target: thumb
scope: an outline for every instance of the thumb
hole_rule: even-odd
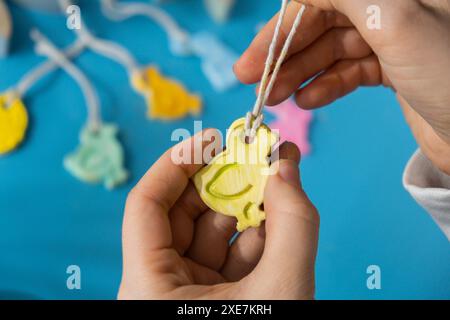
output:
[[[314,270],[317,247],[319,227],[319,217],[317,211],[307,197],[301,187],[299,174],[298,161],[290,159],[283,159],[274,164],[279,166],[277,174],[270,176],[265,190],[264,209],[267,215],[266,222],[266,243],[263,255],[258,266],[258,271],[266,284],[272,289],[277,288],[286,293],[285,298],[312,298],[314,293]],[[293,291],[286,292],[286,284]]]

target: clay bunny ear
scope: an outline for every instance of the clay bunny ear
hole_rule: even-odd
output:
[[[235,121],[230,127],[227,132],[227,140],[226,140],[228,155],[238,162],[242,163],[246,161],[245,159],[254,163],[264,163],[271,152],[272,146],[276,145],[279,140],[279,136],[277,132],[273,132],[269,127],[264,124],[262,124],[258,130],[253,142],[247,143],[245,139],[245,118],[242,118]]]

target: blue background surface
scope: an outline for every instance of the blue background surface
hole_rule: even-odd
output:
[[[172,145],[170,134],[176,128],[183,127],[193,131],[193,119],[167,123],[146,120],[144,102],[129,86],[127,77],[122,67],[91,52],[86,52],[76,62],[94,81],[102,99],[104,119],[118,124],[132,178],[127,185],[112,192],[105,191],[104,187],[81,184],[62,168],[62,158],[77,146],[79,131],[86,118],[83,96],[70,77],[58,71],[37,85],[26,98],[31,120],[26,142],[15,152],[0,159],[0,297],[76,299],[96,298],[115,299],[121,275],[121,224],[125,199],[129,190],[161,154]],[[380,88],[361,89],[327,108],[316,111],[311,133],[314,152],[302,161],[303,185],[321,213],[321,231],[317,270],[317,298],[324,299],[450,298],[450,253],[448,241],[425,211],[414,202],[402,187],[401,178],[404,166],[416,147],[392,93]],[[135,18],[123,23],[115,23],[101,18],[96,1],[83,1],[83,12],[86,22],[97,35],[117,41],[127,46],[142,63],[156,63],[165,74],[183,81],[190,89],[201,93],[205,100],[204,125],[225,130],[233,120],[244,115],[254,101],[254,87],[240,86],[224,94],[215,93],[201,71],[199,59],[174,57],[168,50],[166,35],[157,26],[143,18]],[[200,0],[173,1],[164,7],[189,31],[209,30],[217,34],[238,53],[243,51],[253,38],[256,24],[268,20],[278,8],[278,1],[239,0],[230,23],[222,26],[215,25],[206,15]],[[66,29],[64,18],[29,12],[14,6],[12,10],[15,26],[12,56],[0,61],[0,91],[9,88],[31,67],[43,59],[35,55],[28,34],[31,27],[36,26],[60,46],[70,44],[74,35]],[[82,272],[82,290],[69,291],[66,287],[66,267],[72,264],[80,265]],[[366,286],[366,267],[372,264],[380,265],[382,272],[382,290],[369,291]]]

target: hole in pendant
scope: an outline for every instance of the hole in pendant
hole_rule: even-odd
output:
[[[10,95],[8,95],[4,104],[3,104],[5,109],[8,110],[12,107],[16,99],[14,96]]]
[[[92,137],[96,138],[100,136],[100,132],[101,130],[100,125],[94,125],[89,128],[90,133],[92,136]]]
[[[253,143],[255,141],[255,137],[253,137],[249,135],[246,135],[244,132],[243,141],[244,143],[248,145]]]

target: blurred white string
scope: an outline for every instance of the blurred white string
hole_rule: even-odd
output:
[[[33,30],[31,34],[32,39],[35,41],[36,45],[35,49],[37,53],[46,56],[73,77],[82,90],[85,97],[88,110],[88,127],[92,130],[98,130],[101,124],[99,101],[97,94],[93,86],[85,74],[67,59],[63,52],[58,49],[42,34],[37,30]]]
[[[157,7],[147,3],[130,2],[124,3],[119,3],[115,0],[101,0],[102,11],[108,18],[115,20],[123,20],[138,15],[146,16],[154,21],[158,24],[165,30],[173,44],[179,43],[183,44],[188,42],[189,36],[187,32],[181,28],[173,18],[165,12]]]
[[[271,72],[275,57],[275,53],[277,46],[280,31],[287,9],[288,0],[282,0],[282,4],[272,40],[269,49],[268,55],[265,64],[265,68],[262,76],[258,95],[252,112],[249,112],[246,117],[245,130],[248,141],[251,142],[255,136],[258,129],[261,125],[263,121],[263,116],[262,111],[272,90],[281,67],[287,55],[296,32],[301,22],[306,6],[302,5],[296,17],[293,25],[280,53],[268,84],[267,83]]]
[[[44,76],[58,68],[58,66],[53,60],[48,60],[43,63],[32,69],[24,76],[20,80],[13,90],[19,97],[25,96],[28,91],[32,88],[32,86]],[[68,59],[73,58],[79,55],[83,51],[85,46],[82,41],[78,40],[67,48],[63,53]]]
[[[107,57],[123,65],[127,70],[130,75],[134,74],[135,72],[139,72],[140,67],[134,58],[125,48],[121,46],[116,43],[110,41],[99,39],[92,35],[82,20],[82,25],[80,29],[75,29],[75,31],[81,41],[88,47],[99,54]],[[66,9],[73,4],[71,0],[59,0],[62,9],[67,15]]]

